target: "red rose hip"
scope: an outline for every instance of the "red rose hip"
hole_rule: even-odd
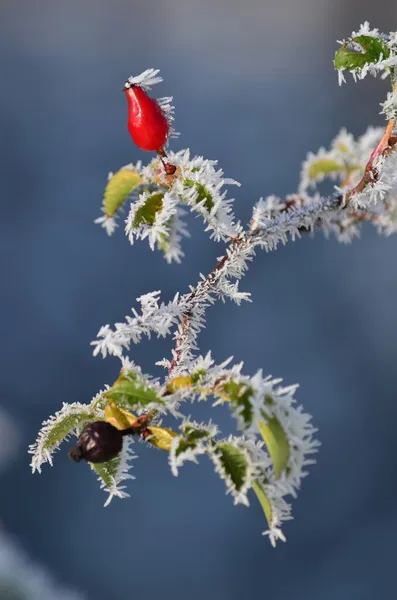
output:
[[[131,136],[136,145],[143,150],[148,151],[160,151],[166,143],[169,132],[169,124],[165,115],[156,101],[148,96],[144,89],[135,84],[124,88],[126,95],[128,106],[128,129]]]

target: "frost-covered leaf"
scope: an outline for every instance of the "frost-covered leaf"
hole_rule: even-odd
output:
[[[279,421],[276,417],[269,418],[263,413],[264,420],[258,423],[258,427],[264,440],[272,461],[276,478],[279,479],[287,466],[290,455],[289,442],[286,434]]]
[[[208,441],[215,437],[217,433],[217,427],[211,423],[207,425],[197,423],[193,421],[188,420],[181,424],[180,428],[183,434],[176,437],[172,441],[169,459],[171,470],[174,476],[178,476],[178,468],[184,464],[187,460],[197,463],[197,456],[207,453]]]
[[[165,406],[164,400],[160,398],[154,389],[146,382],[142,378],[138,378],[135,373],[127,373],[121,375],[112,387],[107,393],[107,397],[111,398],[118,404],[137,409],[138,408],[148,410],[154,408],[161,408]]]
[[[130,496],[124,490],[126,485],[119,485],[124,481],[128,479],[135,479],[135,477],[127,472],[132,467],[129,463],[132,459],[137,458],[130,448],[132,438],[124,437],[122,450],[118,456],[111,460],[104,463],[89,463],[90,466],[97,474],[101,484],[101,488],[108,492],[109,496],[104,504],[105,508],[111,501],[113,497],[125,498]]]
[[[223,385],[223,391],[230,400],[232,406],[235,410],[237,415],[242,419],[245,427],[252,425],[253,415],[253,410],[250,398],[252,398],[253,390],[246,384],[242,382],[236,382],[232,380]]]
[[[319,158],[311,163],[308,170],[308,174],[309,179],[316,179],[320,177],[325,177],[331,174],[337,174],[335,173],[345,172],[345,167],[336,161],[328,158]]]
[[[344,43],[336,52],[334,61],[335,69],[342,69],[353,70],[358,68],[362,68],[368,63],[376,63],[382,56],[384,60],[389,57],[389,50],[385,43],[379,38],[364,35],[360,35]]]
[[[269,499],[264,491],[263,487],[256,481],[252,481],[252,487],[261,505],[265,515],[269,528],[272,526],[272,508],[271,503]]]
[[[152,435],[146,441],[149,443],[162,450],[169,451],[171,450],[172,443],[173,439],[179,434],[168,428],[165,428],[151,425],[147,427],[149,431]]]
[[[145,191],[140,194],[138,199],[130,205],[130,211],[126,221],[126,226],[125,230],[131,244],[140,239],[147,239],[152,250],[157,247],[163,250],[166,260],[180,262],[183,255],[181,248],[181,240],[184,235],[189,235],[182,220],[184,212],[178,205],[179,197],[172,189],[167,191],[149,192]]]
[[[133,229],[137,228],[144,224],[149,225],[153,225],[155,221],[157,213],[161,211],[163,207],[163,203],[164,193],[155,193],[148,196],[143,205],[139,207],[135,214],[132,226]]]
[[[159,249],[164,252],[164,257],[169,264],[174,261],[180,264],[184,255],[181,244],[183,237],[189,237],[189,233],[183,218],[186,213],[185,209],[177,204],[174,212],[166,222],[164,226],[165,231],[159,234],[157,241]]]
[[[240,503],[248,505],[247,491],[251,487],[252,479],[256,470],[249,452],[247,446],[249,442],[243,438],[236,438],[230,437],[226,440],[222,440],[213,445],[209,451],[209,455],[215,466],[215,470],[226,483],[227,491],[233,496],[235,504]]]
[[[285,542],[286,538],[281,528],[283,522],[291,519],[291,507],[284,499],[285,490],[277,486],[269,484],[262,480],[258,479],[252,482],[252,487],[263,509],[268,524],[268,528],[262,535],[268,535],[273,548],[278,540]]]
[[[177,477],[178,473],[178,468],[182,466],[187,461],[191,461],[197,463],[197,457],[205,453],[206,452],[206,448],[205,444],[187,440],[185,437],[177,436],[172,440],[169,457],[169,461],[172,474]]]
[[[190,376],[181,376],[174,378],[167,383],[167,388],[166,388],[168,393],[175,393],[176,391],[190,387],[193,383],[192,377]]]
[[[197,369],[192,372],[191,377],[192,383],[195,384],[199,383],[200,381],[204,379],[207,373],[208,372],[204,369]]]
[[[188,179],[184,179],[184,185],[189,188],[195,188],[196,192],[196,204],[203,203],[209,213],[210,213],[214,205],[213,197],[210,191],[206,186],[199,182]]]
[[[48,462],[52,465],[52,454],[69,435],[78,427],[85,423],[98,418],[98,413],[89,405],[85,405],[78,403],[68,404],[64,403],[62,409],[43,423],[36,442],[30,446],[29,452],[33,455],[31,465],[33,474],[36,470],[40,473],[42,464]]]
[[[108,404],[104,410],[105,416],[105,420],[115,427],[120,430],[128,429],[139,417],[117,406],[117,404],[109,397]]]
[[[246,482],[248,466],[245,454],[239,449],[228,443],[220,443],[216,448],[219,454],[219,459],[225,472],[230,478],[237,491],[240,491]]]
[[[104,211],[108,217],[112,217],[118,210],[130,195],[142,182],[142,178],[138,172],[127,168],[122,168],[113,175],[108,182],[105,191],[103,203]]]
[[[90,463],[90,465],[97,474],[99,478],[103,481],[104,485],[108,489],[111,487],[116,476],[120,465],[120,456],[118,456],[113,459],[107,462],[103,463]]]

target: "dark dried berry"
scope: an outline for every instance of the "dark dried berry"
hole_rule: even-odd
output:
[[[123,443],[123,433],[115,427],[109,423],[104,421],[97,421],[89,424],[85,427],[80,436],[77,444],[69,453],[69,457],[76,462],[84,460],[94,463],[99,463],[106,462],[114,458],[120,453]]]

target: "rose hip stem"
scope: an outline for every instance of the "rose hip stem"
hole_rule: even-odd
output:
[[[164,158],[167,158],[167,155],[163,147],[162,149],[157,150],[157,154],[158,154],[163,165],[166,173],[168,175],[173,175],[176,171],[176,166],[164,161]]]

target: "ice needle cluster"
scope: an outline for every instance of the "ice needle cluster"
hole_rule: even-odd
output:
[[[88,404],[64,404],[61,410],[45,422],[32,449],[32,469],[40,471],[43,462],[52,463],[52,454],[70,434],[79,435],[87,424],[96,420],[104,420],[121,430],[133,427],[144,443],[167,451],[172,474],[176,476],[187,461],[199,462],[206,454],[235,502],[248,505],[253,492],[262,505],[268,525],[266,531],[273,546],[277,540],[285,540],[282,523],[292,517],[288,498],[295,498],[319,445],[310,417],[295,400],[297,386],[287,386],[260,371],[252,376],[243,373],[243,363],[232,365],[232,358],[217,364],[210,355],[199,356],[198,336],[206,321],[206,311],[216,300],[250,301],[250,293],[240,290],[240,281],[258,249],[275,250],[279,245],[319,229],[343,242],[350,241],[359,234],[361,222],[371,221],[380,233],[389,235],[397,229],[397,151],[395,68],[397,63],[397,33],[382,34],[365,23],[346,40],[341,41],[334,62],[341,83],[349,70],[356,81],[380,73],[391,80],[391,89],[381,106],[386,119],[385,128],[371,128],[356,139],[345,130],[341,131],[328,147],[309,154],[303,164],[298,189],[284,199],[271,195],[255,203],[249,224],[245,227],[236,219],[228,188],[240,184],[226,177],[215,161],[192,155],[190,150],[161,152],[147,164],[126,165],[109,176],[102,205],[103,215],[97,220],[109,234],[113,233],[124,209],[125,232],[131,244],[146,238],[151,248],[161,250],[167,262],[183,260],[182,241],[188,234],[185,218],[190,211],[201,218],[212,239],[227,243],[226,251],[211,271],[184,293],[177,293],[170,302],[162,302],[160,290],[143,295],[124,322],[102,326],[92,344],[96,355],[117,357],[121,360],[120,375]],[[125,482],[131,476],[128,471],[132,457],[132,437],[125,436],[122,453],[106,462],[91,465],[109,496],[107,503],[115,496],[126,497]],[[166,369],[166,376],[159,380],[143,374],[137,364],[136,343],[152,336],[173,336],[175,342],[172,355],[157,362]],[[213,405],[226,404],[235,420],[236,434],[224,438],[211,418],[203,424],[189,419],[187,405],[195,401],[211,401]],[[140,75],[129,79],[126,84],[147,90],[161,81],[157,70],[149,69]],[[175,430],[163,425],[171,415],[179,424]],[[173,114],[168,97],[160,106],[169,114]],[[331,182],[332,194],[323,196],[322,191]],[[172,170],[165,168],[164,155]]]

